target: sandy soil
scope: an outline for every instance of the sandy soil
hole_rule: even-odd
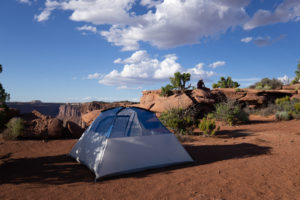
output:
[[[246,199],[259,199],[274,200],[278,199],[300,200],[300,121],[275,122],[272,118],[264,118],[251,116],[251,124],[232,127],[221,127],[220,136],[213,138],[207,138],[200,136],[191,137],[193,141],[184,143],[185,148],[195,160],[194,164],[184,165],[142,172],[99,181],[94,184],[94,176],[88,169],[65,156],[77,140],[54,140],[46,142],[38,141],[5,141],[0,138],[0,199],[213,199],[217,200]]]

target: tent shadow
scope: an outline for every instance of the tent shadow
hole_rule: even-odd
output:
[[[28,158],[8,159],[3,162],[0,166],[0,184],[10,183],[11,184],[31,183],[48,184],[62,184],[78,182],[93,182],[94,178],[94,174],[88,169],[83,165],[81,165],[73,160],[73,159],[65,155],[57,155],[55,156],[51,156],[32,158]]]
[[[246,130],[240,129],[236,130],[222,130],[217,132],[215,136],[218,138],[236,138],[250,136],[251,134],[243,132]]]
[[[57,184],[55,185],[82,182],[94,182],[94,174],[87,168],[83,165],[79,164],[71,158],[65,155],[57,155],[55,156],[51,156],[32,158],[5,159],[4,162],[0,166],[0,184],[8,184],[6,183],[15,184],[30,183],[49,184]],[[197,165],[202,165],[224,160],[242,158],[261,155],[270,153],[271,147],[262,146],[246,143],[240,143],[242,144],[224,145],[203,145],[199,146],[189,145],[184,146],[195,162],[173,166],[133,173],[133,174],[122,175],[100,179],[98,181],[110,179],[129,178],[141,178],[149,176],[156,173],[174,173],[174,170],[184,168],[193,167]]]

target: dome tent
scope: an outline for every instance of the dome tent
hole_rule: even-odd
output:
[[[181,145],[173,133],[172,133],[159,121],[154,113],[143,109],[132,107],[119,107],[103,111],[94,121],[82,135],[71,151],[69,155],[74,158],[79,162],[85,165],[94,172],[96,178],[113,175],[134,172],[152,168],[156,168],[186,162],[193,162],[193,160]]]

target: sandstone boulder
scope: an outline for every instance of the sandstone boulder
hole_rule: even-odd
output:
[[[56,118],[52,118],[47,121],[48,122],[47,127],[46,138],[59,138],[63,135],[64,131],[63,125],[62,121]]]
[[[296,83],[298,84],[289,85],[285,85],[281,88],[283,89],[288,90],[300,90],[300,83]]]
[[[66,126],[69,132],[73,137],[77,138],[81,137],[81,136],[85,129],[82,128],[75,123],[70,121],[68,121],[67,123],[66,121]]]
[[[102,110],[94,110],[85,114],[82,114],[81,119],[82,117],[82,119],[85,123],[87,126],[91,125],[92,122],[100,115],[101,111]]]
[[[24,120],[24,126],[25,124],[24,131],[21,137],[28,138],[44,139],[49,138],[59,138],[63,135],[64,131],[63,124],[61,120],[44,115],[35,110],[30,113],[22,114],[21,116]]]

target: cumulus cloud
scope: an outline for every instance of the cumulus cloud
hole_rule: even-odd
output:
[[[123,69],[118,71],[119,70],[114,70],[107,74],[102,77],[99,81],[100,84],[109,85],[126,85],[122,88],[118,89],[125,89],[125,86],[129,89],[128,85],[141,85],[152,84],[157,82],[161,82],[168,81],[169,77],[173,76],[175,72],[188,72],[192,74],[192,78],[199,78],[206,79],[216,74],[212,71],[205,71],[203,62],[199,64],[192,68],[183,68],[177,61],[178,57],[174,54],[169,54],[164,56],[162,60],[151,58],[147,52],[143,50],[140,50],[133,53],[129,58],[124,59],[118,59],[114,61],[114,63],[123,64]]]
[[[163,0],[165,1],[144,0],[140,1],[140,5],[145,6],[148,13],[138,15],[132,11],[132,5],[138,1],[132,0],[114,0],[114,4],[109,0],[65,0],[61,1],[47,0],[44,9],[40,14],[35,16],[36,21],[44,21],[48,19],[54,9],[68,10],[72,12],[70,19],[74,21],[82,21],[92,23],[96,25],[110,25],[109,30],[103,30],[99,33],[107,40],[117,46],[121,46],[123,51],[131,51],[139,49],[139,41],[147,42],[159,48],[169,48],[181,45],[198,43],[203,38],[217,35],[224,32],[233,27],[242,25],[248,20],[248,16],[244,8],[249,4],[250,0]]]
[[[244,26],[243,26],[245,30],[249,30],[253,29],[257,27],[283,22],[295,21],[299,21],[300,19],[300,2],[296,0],[285,0],[280,4],[279,4],[273,12],[266,10],[258,10],[254,15],[251,20],[244,24]]]
[[[97,33],[97,28],[95,26],[85,25],[83,26],[75,28],[80,31],[89,31],[93,33]]]
[[[217,61],[213,63],[208,66],[214,69],[221,66],[223,66],[227,63],[224,61]]]
[[[241,42],[245,43],[248,43],[252,41],[254,39],[251,37],[244,37],[246,38],[242,38],[241,41]]]

